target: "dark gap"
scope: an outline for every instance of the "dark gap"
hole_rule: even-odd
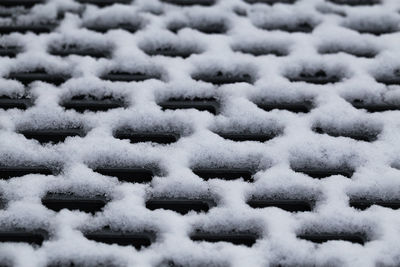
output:
[[[358,57],[370,58],[374,58],[378,53],[379,52],[372,49],[359,49],[340,47],[323,47],[319,49],[318,52],[322,54],[336,54],[341,52],[352,55]]]
[[[160,0],[163,2],[176,5],[185,6],[199,5],[204,6],[211,6],[215,4],[215,0]]]
[[[194,48],[184,47],[177,47],[171,44],[172,45],[161,45],[157,47],[153,48],[143,46],[142,49],[147,55],[154,56],[179,57],[186,58],[192,55],[193,54],[199,54],[200,52],[195,50]]]
[[[48,33],[52,32],[58,25],[54,23],[48,22],[47,23],[35,24],[34,23],[21,25],[0,25],[0,34],[8,34],[16,32],[22,33],[31,32],[36,33],[34,34]]]
[[[155,234],[148,232],[119,232],[108,230],[103,230],[99,231],[93,232],[83,234],[85,237],[90,240],[107,244],[116,244],[122,246],[132,246],[139,250],[142,247],[147,247],[151,245],[155,240]]]
[[[264,30],[273,31],[283,31],[291,33],[299,32],[306,33],[311,33],[316,25],[311,21],[300,21],[295,24],[267,24],[267,23],[257,26]]]
[[[174,211],[183,215],[189,213],[190,211],[201,212],[209,212],[207,211],[216,205],[212,200],[206,199],[191,199],[177,198],[173,199],[169,198],[158,198],[156,199],[150,199],[146,201],[146,208],[152,210],[163,209],[170,210]]]
[[[225,139],[231,140],[237,142],[249,141],[264,142],[268,141],[278,136],[280,134],[278,133],[273,133],[275,132],[267,133],[220,133],[214,132],[218,135]]]
[[[253,180],[252,175],[253,177],[254,171],[252,170],[243,168],[239,168],[235,169],[236,168],[196,168],[192,170],[194,174],[195,174],[205,180],[215,179],[232,180],[243,178],[244,181],[248,182],[252,182]]]
[[[48,234],[45,231],[41,230],[32,231],[22,230],[14,230],[12,231],[1,231],[0,234],[0,242],[4,242],[23,243],[28,243],[33,244],[40,245],[48,238]]]
[[[131,0],[75,0],[78,2],[82,4],[90,4],[95,5],[101,7],[103,7],[115,4],[129,4],[133,1]]]
[[[374,103],[368,103],[361,99],[355,99],[352,101],[350,101],[353,107],[357,109],[364,109],[369,112],[373,113],[374,112],[378,112],[393,111],[400,110],[400,104],[382,102]]]
[[[117,177],[119,181],[123,182],[138,183],[148,183],[152,181],[152,179],[155,175],[154,171],[150,169],[142,168],[120,168],[114,167],[112,168],[98,168],[94,169],[94,171],[103,175]]]
[[[291,167],[295,172],[299,172],[307,175],[313,178],[320,179],[329,177],[335,175],[340,175],[349,178],[351,178],[355,171],[354,169],[351,169],[347,167],[337,168],[325,168],[321,167],[319,168],[307,167],[299,168],[295,168]]]
[[[111,30],[123,30],[127,31],[131,33],[135,33],[136,32],[142,28],[142,26],[140,22],[133,23],[127,22],[121,22],[117,24],[99,24],[91,23],[83,26],[89,30],[101,33],[105,33]]]
[[[254,103],[256,104],[258,108],[263,109],[263,110],[268,112],[274,110],[284,110],[295,113],[309,113],[314,107],[313,101],[311,100],[302,100],[304,101],[294,102],[264,102]]]
[[[239,52],[247,54],[251,54],[255,56],[272,55],[279,56],[277,57],[287,56],[289,53],[287,49],[288,48],[280,47],[275,47],[261,46],[257,46],[247,45],[249,46],[237,47],[233,47],[232,50],[236,52]]]
[[[18,54],[22,52],[22,48],[21,47],[12,45],[13,46],[2,46],[4,45],[0,46],[0,57],[6,57],[15,58]]]
[[[4,109],[6,110],[15,108],[23,110],[25,110],[27,109],[33,105],[33,101],[30,99],[24,97],[20,98],[13,98],[6,96],[0,96],[0,109]]]
[[[1,0],[0,5],[0,7],[15,7],[22,6],[28,8],[33,6],[37,4],[40,4],[45,3],[45,0]]]
[[[293,4],[298,0],[243,0],[243,1],[248,3],[251,4],[261,3],[271,5],[278,3]]]
[[[62,102],[61,105],[66,109],[71,109],[81,113],[88,111],[98,112],[99,111],[107,111],[111,109],[121,108],[125,108],[125,103],[121,100],[114,99],[110,97],[109,98],[97,99],[89,95],[78,95],[73,97],[69,100]]]
[[[351,198],[349,202],[350,207],[352,207],[361,210],[365,210],[369,208],[373,205],[377,205],[383,207],[390,208],[395,210],[400,209],[400,200],[398,199],[387,200],[379,199],[369,199]]]
[[[72,55],[85,56],[89,56],[95,58],[110,58],[112,53],[112,52],[111,48],[101,47],[81,47],[78,45],[65,45],[61,46],[53,46],[49,49],[49,53],[53,55],[58,56],[64,57]]]
[[[126,129],[120,129],[122,130],[117,130],[114,135],[115,138],[122,139],[126,139],[130,140],[130,144],[131,143],[152,142],[162,144],[169,144],[177,142],[179,138],[179,135],[173,133],[153,132],[135,132],[134,130]]]
[[[250,207],[255,208],[261,208],[276,207],[284,210],[290,212],[310,212],[313,210],[314,204],[313,202],[309,200],[293,199],[271,199],[257,198],[253,198],[246,202]]]
[[[375,78],[377,82],[382,83],[386,85],[400,85],[400,69],[395,69],[392,74],[387,75],[382,75]]]
[[[220,71],[219,71],[212,73],[208,72],[198,73],[192,74],[192,78],[197,81],[202,81],[218,85],[228,84],[242,82],[253,84],[255,80],[253,76],[249,73],[244,72],[235,74],[228,72]]]
[[[151,73],[139,72],[140,71],[131,73],[120,71],[111,71],[110,73],[102,75],[100,78],[104,80],[112,81],[113,82],[117,81],[122,82],[143,81],[150,79],[161,79],[161,74],[156,72]]]
[[[377,140],[380,133],[380,131],[372,129],[368,129],[364,127],[357,129],[336,129],[332,127],[328,127],[316,126],[312,128],[313,131],[320,134],[326,134],[333,137],[345,137],[353,139],[359,141],[372,142]]]
[[[28,130],[22,130],[17,132],[25,136],[25,138],[30,139],[34,139],[38,141],[38,142],[42,144],[51,143],[57,143],[64,142],[67,137],[81,136],[82,138],[84,135],[84,133],[82,129],[77,128],[73,128],[69,129],[50,129]]]
[[[228,31],[228,27],[225,22],[221,22],[203,21],[203,23],[190,24],[180,23],[171,23],[168,27],[169,30],[175,33],[184,28],[190,28],[206,34],[224,34]]]
[[[53,170],[47,167],[39,166],[30,167],[26,166],[17,167],[1,166],[0,169],[0,179],[6,179],[6,180],[11,178],[24,176],[30,174],[53,175],[55,174]]]
[[[259,237],[258,235],[251,233],[230,232],[224,233],[220,232],[216,233],[213,233],[203,232],[198,231],[190,235],[191,240],[194,241],[201,241],[214,243],[219,242],[226,242],[231,243],[235,245],[242,245],[250,247],[254,245]]]
[[[219,112],[219,102],[214,98],[196,98],[192,99],[180,98],[172,98],[168,100],[158,103],[159,106],[161,106],[162,110],[166,110],[189,109],[196,109],[200,111],[207,111],[215,115]]]
[[[336,83],[341,81],[341,77],[338,75],[327,74],[324,70],[318,70],[320,71],[312,72],[302,72],[297,76],[287,76],[288,79],[292,82],[303,82],[315,84],[322,84],[320,85],[331,83]]]
[[[78,210],[84,212],[91,213],[93,214],[102,210],[107,203],[107,199],[105,197],[99,196],[82,197],[67,193],[49,193],[44,197],[42,199],[42,204],[49,209],[57,212],[63,209],[74,210]]]
[[[67,74],[51,74],[42,69],[35,69],[37,70],[29,71],[13,72],[9,74],[7,78],[9,79],[13,79],[18,81],[25,85],[27,85],[31,83],[36,81],[40,81],[56,85],[57,86],[62,84],[72,77],[71,76]]]
[[[344,5],[354,6],[365,5],[371,5],[380,4],[380,0],[326,0],[328,1],[335,4]]]
[[[314,234],[304,234],[296,236],[298,237],[298,238],[310,241],[314,243],[324,243],[330,241],[346,241],[363,245],[367,241],[365,236],[361,234],[355,233],[316,233]]]

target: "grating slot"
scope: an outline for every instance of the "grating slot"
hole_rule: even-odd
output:
[[[335,4],[344,5],[354,6],[371,5],[380,4],[380,0],[327,0],[327,1]]]
[[[273,110],[284,110],[295,113],[309,113],[314,107],[313,101],[309,100],[304,100],[306,101],[294,102],[263,102],[255,103],[257,106],[265,111],[269,112]]]
[[[280,134],[276,133],[215,133],[217,134],[223,138],[226,139],[237,142],[249,141],[264,142],[268,141],[278,136]]]
[[[215,4],[215,0],[160,0],[163,2],[176,5],[185,6],[201,5],[202,6],[211,6]]]
[[[86,56],[87,56],[95,58],[107,58],[111,57],[112,51],[110,48],[88,47],[80,47],[77,45],[63,45],[65,46],[57,47],[52,47],[49,49],[49,53],[56,56],[66,57],[71,55]]]
[[[243,180],[247,182],[251,182],[253,180],[252,176],[253,176],[254,171],[253,171],[249,169],[240,168],[242,169],[224,168],[197,168],[192,170],[194,174],[195,174],[205,180],[215,179],[232,180],[243,178]]]
[[[341,81],[340,77],[336,75],[328,75],[324,70],[320,70],[316,72],[301,72],[298,76],[294,77],[286,77],[292,82],[303,82],[315,84],[321,84],[336,83]]]
[[[390,103],[383,102],[375,103],[368,103],[361,99],[356,99],[352,101],[351,102],[352,106],[356,108],[357,109],[364,109],[369,112],[373,113],[374,112],[378,112],[393,111],[400,110],[400,104]]]
[[[228,31],[228,27],[225,22],[221,21],[214,22],[212,21],[203,20],[201,24],[200,23],[194,24],[195,23],[190,24],[180,23],[171,23],[168,27],[169,30],[175,33],[176,33],[182,29],[186,28],[190,28],[194,30],[196,30],[205,34],[224,34]]]
[[[231,243],[235,245],[242,245],[250,247],[254,245],[259,237],[258,235],[251,233],[246,233],[234,232],[222,233],[220,232],[216,233],[212,233],[196,231],[198,232],[191,234],[190,238],[191,238],[192,241],[199,241],[215,243],[220,242],[226,242]]]
[[[361,234],[357,233],[318,233],[314,234],[304,234],[296,236],[298,237],[298,238],[310,241],[314,243],[319,243],[319,244],[331,241],[346,241],[363,245],[367,241],[365,236]]]
[[[270,199],[254,198],[247,201],[248,205],[253,208],[263,208],[274,207],[290,212],[311,212],[313,209],[314,204],[310,201],[309,200],[291,199]]]
[[[29,130],[25,130],[19,131],[17,132],[25,136],[25,138],[30,139],[34,139],[38,141],[38,142],[42,144],[49,143],[57,143],[64,142],[67,137],[81,136],[82,138],[84,135],[82,129],[77,129],[71,128],[73,129],[49,129]]]
[[[345,177],[350,178],[352,177],[355,171],[351,169],[347,168],[310,168],[304,167],[306,168],[292,168],[295,172],[299,172],[307,175],[313,178],[320,179],[329,177],[335,175],[340,175]]]
[[[271,5],[278,3],[293,4],[298,0],[242,0],[250,4],[254,4],[261,3]]]
[[[45,0],[2,0],[0,3],[0,7],[16,7],[18,6],[31,7],[37,4],[41,4],[45,2]]]
[[[136,183],[147,183],[152,181],[152,179],[155,175],[154,171],[150,169],[142,168],[95,168],[94,171],[103,175],[117,177],[119,181],[123,182]]]
[[[159,198],[155,199],[151,199],[146,202],[146,208],[152,210],[162,209],[174,211],[183,215],[189,213],[190,211],[201,212],[208,212],[211,208],[215,206],[214,201],[207,199],[189,199],[177,198],[173,199],[167,198]]]
[[[311,33],[316,25],[311,21],[299,21],[299,22],[292,24],[269,23],[265,23],[261,25],[258,25],[258,27],[264,30],[271,31],[282,31],[292,33],[300,32],[303,33]]]
[[[172,133],[168,133],[146,132],[134,132],[131,130],[124,129],[122,130],[117,130],[115,134],[114,135],[115,138],[122,139],[128,139],[131,143],[152,142],[162,144],[169,144],[177,142],[179,138],[179,135]]]
[[[70,77],[69,75],[61,74],[50,74],[43,70],[34,70],[36,71],[26,72],[14,72],[9,74],[7,78],[10,79],[14,79],[20,82],[25,85],[27,85],[31,83],[36,81],[40,81],[50,83],[58,86],[62,84],[67,81]]]
[[[344,53],[355,56],[356,57],[370,58],[374,58],[378,53],[379,52],[373,49],[360,48],[352,47],[343,47],[329,46],[325,46],[327,47],[322,47],[317,50],[321,54],[331,54]]]
[[[316,126],[318,127],[313,127],[313,131],[320,134],[326,134],[333,137],[345,137],[353,139],[359,141],[371,142],[376,141],[380,133],[381,132],[373,129],[362,128],[357,130],[355,129],[344,129],[342,130],[329,127]]]
[[[144,46],[140,48],[148,55],[152,56],[156,56],[177,57],[186,58],[194,54],[198,54],[200,53],[197,49],[189,47],[177,47],[173,45],[161,45],[157,47],[154,47]]]
[[[113,98],[94,99],[93,97],[89,96],[82,95],[78,95],[67,101],[64,101],[61,105],[66,109],[71,109],[81,113],[88,111],[98,112],[99,111],[107,111],[111,109],[121,108],[125,108],[125,103],[121,100],[111,99]]]
[[[349,206],[360,210],[365,210],[369,208],[374,205],[375,205],[396,210],[400,208],[400,200],[398,199],[387,200],[379,199],[364,199],[354,198],[349,200]]]
[[[90,4],[95,5],[101,7],[103,7],[115,4],[129,4],[133,1],[131,0],[75,0],[78,2],[82,4]]]
[[[8,25],[0,25],[0,34],[8,34],[12,33],[17,32],[21,33],[32,32],[36,34],[47,33],[49,33],[54,30],[57,26],[56,24],[48,22],[49,23],[43,24],[37,24],[31,23],[33,24],[19,25],[12,25],[14,24]]]
[[[95,213],[101,211],[107,203],[107,198],[99,196],[92,197],[85,197],[77,196],[72,194],[64,193],[49,193],[44,197],[42,199],[42,204],[47,208],[57,212],[63,209],[74,210],[78,210],[84,212],[91,213]]]
[[[114,24],[88,24],[84,26],[89,30],[101,33],[105,33],[111,30],[124,30],[131,33],[134,33],[141,29],[141,23],[138,22],[134,23],[120,22],[122,23]]]
[[[174,98],[163,102],[158,103],[159,106],[161,106],[162,110],[168,110],[191,109],[196,109],[200,111],[207,111],[215,115],[218,113],[219,109],[219,102],[214,98],[198,98],[192,99],[178,98]]]
[[[0,234],[0,242],[24,243],[35,244],[40,246],[48,237],[48,235],[45,231],[39,230],[34,231],[18,230],[13,230],[11,231],[1,231]]]
[[[289,53],[287,49],[283,47],[271,47],[265,46],[247,45],[249,46],[233,47],[232,46],[232,50],[236,52],[242,52],[240,53],[250,54],[255,56],[274,55],[278,57],[280,57],[287,56]]]
[[[252,84],[254,82],[254,78],[248,73],[239,73],[235,74],[227,72],[219,71],[215,73],[196,73],[192,75],[192,78],[197,81],[202,81],[218,85],[228,84],[235,83],[243,82]]]
[[[29,109],[28,108],[33,105],[31,99],[25,98],[13,98],[6,96],[0,96],[0,109],[4,109],[6,110],[15,108],[23,110]]]
[[[99,231],[86,233],[84,235],[87,239],[98,242],[108,244],[116,244],[122,246],[132,246],[138,249],[150,246],[155,240],[155,234],[148,232],[119,232],[108,230],[103,230]]]
[[[0,46],[0,57],[8,57],[13,58],[17,56],[18,54],[22,52],[22,48],[17,46]]]
[[[52,175],[55,174],[53,170],[49,168],[40,166],[30,167],[20,166],[22,167],[13,167],[5,166],[7,167],[2,166],[1,168],[0,166],[0,179],[9,179],[11,178],[24,176],[30,174]]]
[[[395,69],[391,75],[382,75],[375,78],[377,82],[382,83],[386,85],[400,85],[400,69]]]
[[[144,81],[150,79],[160,79],[161,75],[158,73],[151,73],[137,72],[131,73],[125,72],[113,71],[109,73],[101,76],[101,79],[110,81],[114,82],[118,81],[123,82]]]

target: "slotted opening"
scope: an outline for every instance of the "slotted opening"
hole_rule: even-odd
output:
[[[191,6],[195,5],[206,6],[211,6],[215,4],[215,0],[160,0],[163,2],[170,4],[178,5],[183,6]]]
[[[103,175],[108,176],[117,177],[119,181],[123,182],[136,183],[147,183],[151,182],[153,178],[156,174],[155,175],[155,170],[147,168],[142,168],[138,167],[134,168],[123,167],[117,168],[119,167],[98,167],[100,168],[95,168],[94,171]]]
[[[369,129],[367,125],[363,125],[358,127],[348,128],[341,129],[330,126],[324,126],[320,124],[317,124],[313,126],[312,130],[317,133],[321,134],[325,134],[329,135],[333,137],[345,137],[353,139],[359,141],[372,142],[377,140],[379,135],[381,131],[375,128],[369,127]]]
[[[82,4],[90,4],[95,5],[101,7],[103,7],[115,4],[129,4],[133,1],[131,0],[78,0],[76,1]]]
[[[142,22],[138,20],[132,21],[121,22],[109,23],[101,23],[97,20],[89,23],[87,23],[83,26],[89,30],[101,33],[105,33],[111,30],[124,30],[131,33],[134,33],[138,31],[143,27]]]
[[[176,33],[180,30],[184,28],[190,28],[194,30],[196,30],[205,34],[224,34],[229,30],[228,26],[226,22],[222,20],[211,20],[206,19],[202,20],[199,20],[193,21],[189,23],[175,22],[173,22],[168,25],[168,29],[173,32]]]
[[[378,35],[391,34],[399,31],[399,26],[397,21],[382,21],[382,18],[371,17],[370,19],[356,22],[351,22],[343,24],[346,28],[359,32],[361,34],[370,34],[380,36]]]
[[[170,210],[174,211],[183,215],[188,213],[192,211],[199,212],[207,212],[216,205],[213,200],[207,199],[200,199],[178,198],[154,198],[146,201],[146,208],[150,210],[156,210],[161,209]]]
[[[377,82],[382,83],[389,86],[390,85],[400,85],[400,68],[393,70],[393,73],[389,74],[390,75],[384,74],[386,75],[380,75],[375,78]]]
[[[179,138],[180,138],[178,134],[174,133],[166,132],[155,132],[137,131],[127,128],[121,128],[123,129],[119,129],[114,133],[114,137],[120,139],[127,139],[131,142],[129,143],[134,143],[151,142],[161,144],[169,144],[177,142]]]
[[[261,44],[245,44],[247,45],[239,44],[235,45],[231,47],[233,51],[242,53],[249,54],[256,56],[273,55],[280,57],[285,56],[289,54],[288,48],[282,45],[270,45],[263,43],[259,43]]]
[[[350,178],[352,177],[355,171],[355,170],[347,166],[339,167],[315,167],[311,166],[301,167],[295,167],[291,166],[293,171],[305,174],[313,178],[318,179],[326,178],[334,175],[338,175]]]
[[[284,110],[295,113],[309,113],[314,107],[314,103],[313,99],[307,99],[301,100],[298,99],[290,101],[281,100],[277,101],[273,101],[265,99],[264,100],[254,103],[256,104],[258,108],[262,109],[267,112],[269,112],[275,110]]]
[[[178,57],[186,58],[192,55],[193,54],[200,54],[201,52],[199,49],[193,46],[185,45],[178,45],[171,43],[163,43],[165,44],[151,45],[141,45],[140,47],[147,55],[154,56]]]
[[[355,109],[363,109],[367,111],[372,113],[376,112],[380,112],[393,111],[400,110],[400,104],[394,103],[390,103],[383,101],[375,102],[371,102],[361,99],[354,99],[349,101]]]
[[[109,201],[103,196],[80,196],[70,193],[47,193],[42,199],[42,204],[47,208],[57,212],[63,209],[74,210],[78,210],[84,212],[91,213],[95,213],[101,211],[107,203]]]
[[[161,74],[157,72],[153,72],[151,73],[139,71],[134,72],[116,71],[112,71],[108,73],[101,76],[101,79],[110,81],[114,82],[118,81],[119,82],[127,82],[140,81],[144,81],[150,79],[161,79]]]
[[[241,232],[237,231],[223,232],[212,233],[198,230],[190,235],[190,239],[193,241],[200,241],[213,243],[222,242],[227,242],[236,245],[242,245],[250,247],[254,245],[259,237],[257,234],[249,232]]]
[[[368,198],[351,197],[349,203],[350,207],[352,207],[361,210],[365,210],[369,208],[374,205],[375,205],[396,210],[400,208],[400,199],[382,199],[374,197]]]
[[[161,106],[162,110],[168,110],[191,109],[195,109],[201,111],[207,111],[215,115],[219,112],[219,108],[220,106],[218,101],[214,98],[195,98],[191,99],[187,98],[170,98],[172,99],[158,103],[159,106]]]
[[[111,57],[112,53],[112,49],[111,47],[99,46],[98,47],[94,46],[84,46],[77,44],[63,44],[58,46],[54,45],[50,46],[48,50],[50,54],[57,56],[65,57],[70,55],[87,56],[95,58],[107,58]]]
[[[33,230],[31,231],[19,229],[18,230],[2,231],[0,233],[0,242],[24,243],[35,244],[40,246],[48,237],[48,235],[45,231],[41,230]]]
[[[347,46],[341,45],[333,45],[330,44],[319,47],[318,52],[321,54],[331,54],[344,53],[352,55],[357,57],[372,58],[373,58],[380,52],[375,49],[371,47],[367,48],[368,47]]]
[[[149,246],[155,241],[156,237],[154,233],[150,232],[119,232],[105,229],[100,231],[84,233],[84,235],[87,239],[98,242],[108,244],[116,244],[122,246],[132,246],[138,249]]]
[[[304,70],[297,75],[295,76],[290,75],[286,76],[291,82],[304,82],[314,84],[319,84],[324,85],[322,84],[336,83],[341,81],[343,77],[338,73],[329,73],[322,69],[318,69],[320,70]]]
[[[212,179],[234,180],[242,178],[244,181],[248,182],[252,182],[253,180],[253,175],[255,171],[251,169],[241,168],[195,168],[191,171],[195,174],[206,181]]]
[[[36,34],[47,33],[49,33],[55,29],[58,25],[54,22],[41,22],[43,23],[17,24],[6,24],[0,25],[0,34],[8,34],[12,33],[17,32],[21,33],[32,32]]]
[[[18,98],[14,98],[7,96],[0,96],[0,109],[4,109],[6,110],[15,108],[18,109],[25,110],[27,109],[33,105],[33,101],[31,99],[24,97]]]
[[[296,236],[301,239],[310,241],[314,243],[319,243],[319,244],[331,241],[345,241],[358,244],[365,245],[363,244],[367,242],[366,236],[364,234],[360,233],[305,233],[307,234],[303,234]]]
[[[298,20],[293,22],[285,22],[284,20],[280,21],[273,21],[265,22],[256,26],[264,30],[271,31],[282,31],[292,33],[298,32],[305,33],[311,33],[317,25],[312,19],[308,18],[302,18]]]
[[[67,137],[73,137],[78,136],[83,137],[85,132],[81,129],[77,128],[69,128],[71,129],[66,128],[68,129],[47,129],[25,130],[21,130],[17,132],[25,136],[26,137],[24,138],[37,140],[37,141],[42,144],[51,143],[57,144],[56,143],[64,142]]]
[[[261,3],[271,5],[278,3],[293,4],[297,2],[297,0],[242,0],[250,4],[256,4]]]
[[[271,198],[257,197],[253,197],[247,201],[247,203],[250,207],[255,208],[265,208],[274,207],[290,212],[311,212],[313,209],[314,205],[313,201],[304,199],[279,198]]]
[[[111,97],[104,97],[99,99],[91,95],[77,95],[68,100],[62,102],[61,105],[66,109],[71,109],[76,111],[82,113],[86,111],[94,111],[92,112],[107,111],[113,109],[120,108],[124,108],[126,105],[123,100],[115,99]]]
[[[245,133],[247,132],[237,133],[218,132],[214,132],[218,135],[225,139],[237,142],[251,141],[260,142],[266,142],[276,137],[281,133],[277,132],[259,133]]]
[[[0,7],[15,7],[22,6],[28,8],[33,6],[37,4],[40,4],[45,2],[45,0],[2,0],[0,3]]]
[[[8,75],[7,79],[13,79],[18,81],[25,85],[27,85],[31,83],[36,81],[40,81],[56,85],[57,86],[62,84],[72,77],[68,74],[56,73],[49,73],[43,69],[37,69],[30,71],[12,72]]]
[[[380,0],[326,0],[329,2],[336,4],[343,5],[356,6],[371,5],[380,4]]]
[[[0,57],[8,57],[13,58],[17,56],[17,55],[23,51],[22,47],[15,45],[0,45]]]
[[[47,167],[41,166],[0,166],[0,179],[11,179],[11,178],[24,176],[30,174],[53,175],[55,174],[54,170]]]
[[[219,71],[212,72],[208,71],[204,72],[198,72],[191,75],[193,79],[198,81],[202,81],[218,85],[228,84],[235,83],[243,82],[253,84],[255,80],[255,78],[250,72],[242,71],[238,73],[234,73],[232,72],[219,70]]]

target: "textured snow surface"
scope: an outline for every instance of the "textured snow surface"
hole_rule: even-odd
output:
[[[72,0],[49,0],[30,9],[7,7],[0,7],[0,25],[29,25],[58,23],[50,33],[14,33],[0,35],[0,46],[19,46],[21,50],[17,57],[0,57],[0,97],[27,98],[35,102],[27,109],[0,109],[0,167],[42,166],[57,170],[53,175],[28,174],[24,176],[0,180],[0,193],[4,203],[0,213],[0,230],[19,229],[44,229],[50,237],[41,244],[0,242],[0,262],[11,266],[94,265],[115,266],[390,266],[400,266],[400,211],[377,205],[362,211],[349,206],[350,197],[400,201],[400,0],[311,0],[281,1],[225,0],[203,1],[204,5],[179,5],[190,0],[141,0],[101,7]],[[67,209],[55,212],[42,205],[41,199],[49,192],[69,192],[79,196],[104,195],[109,200],[102,210],[93,214]],[[136,249],[132,246],[111,245],[87,240],[82,233],[104,228],[122,232],[155,232],[156,240],[148,247]],[[190,212],[184,215],[165,209],[147,210],[145,202],[152,197],[212,199],[216,205],[206,212]],[[156,169],[155,177],[148,183],[120,182],[116,177],[106,176],[92,170],[101,167],[144,167]],[[281,199],[311,199],[315,204],[311,212],[289,212],[276,207],[253,208],[245,203],[254,196]],[[197,228],[210,233],[243,232],[256,234],[258,240],[251,247],[224,242],[203,242],[191,240],[190,236]],[[145,132],[172,132],[180,137],[172,145],[147,142],[132,143],[114,137],[115,131],[123,127]],[[85,133],[56,144],[41,144],[18,133],[24,130],[79,128]],[[204,180],[191,171],[197,168],[244,168],[255,172],[252,181],[215,179]],[[195,109],[163,110],[158,104],[169,99],[191,99],[214,98],[220,105],[216,115]],[[105,111],[78,111],[64,108],[63,103],[77,96],[93,99],[110,99],[124,103],[119,107]],[[368,239],[363,245],[346,241],[333,241],[317,244],[297,237],[309,231],[319,233],[364,233]],[[60,85],[38,81],[25,85],[12,78],[12,73],[40,70],[71,78]],[[232,133],[275,134],[275,138],[265,142],[248,141],[237,142],[223,138],[216,133]],[[338,174],[318,180],[297,170],[308,169],[342,169],[354,172],[350,178]],[[103,51],[104,57],[74,55],[60,56],[49,53],[54,50],[77,46],[94,51]],[[115,72],[146,74],[142,81],[114,81],[106,76]],[[262,109],[262,105],[287,105],[306,102],[309,112],[293,112],[289,107]],[[393,108],[373,112],[353,106],[353,102]],[[217,75],[233,81],[228,83],[211,81]],[[356,133],[367,136],[367,140],[357,140]],[[114,29],[95,31],[96,27],[109,27]],[[170,56],[170,48],[180,56]]]

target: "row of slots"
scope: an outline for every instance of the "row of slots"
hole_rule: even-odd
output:
[[[199,5],[202,6],[210,6],[214,5],[219,1],[215,0],[159,0],[163,2],[176,5],[185,6]],[[46,0],[3,0],[0,4],[0,6],[5,7],[16,7],[18,6],[31,7],[37,4],[42,4],[46,2]],[[133,0],[74,0],[79,3],[84,4],[88,4],[95,5],[101,7],[109,6],[115,4],[131,4]],[[326,0],[328,2],[340,5],[349,5],[353,6],[364,5],[373,5],[380,4],[380,0]],[[299,0],[242,0],[245,2],[251,4],[266,4],[271,5],[279,3],[290,4],[294,4]]]

